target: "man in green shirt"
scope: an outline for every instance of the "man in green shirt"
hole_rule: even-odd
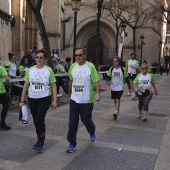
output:
[[[9,106],[8,98],[6,92],[5,87],[3,81],[4,77],[7,83],[9,80],[8,74],[7,73],[4,67],[0,66],[0,103],[2,104],[3,108],[1,112],[1,120],[0,129],[5,130],[10,130],[11,128],[11,127],[6,125],[5,121],[5,117],[6,118]]]

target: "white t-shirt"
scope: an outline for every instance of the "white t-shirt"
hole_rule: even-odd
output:
[[[55,61],[57,61],[59,59],[59,55],[57,54],[52,55],[54,54],[50,55],[52,56],[52,60]]]
[[[134,81],[135,84],[138,84],[138,89],[143,92],[147,89],[147,90],[151,90],[152,88],[152,83],[155,83],[154,79],[152,74],[147,73],[146,75],[138,74]]]
[[[137,74],[137,69],[132,68],[131,66],[136,67],[140,66],[139,65],[139,64],[137,60],[133,60],[131,59],[127,61],[128,71],[128,73],[133,74]]]
[[[15,77],[16,77],[16,64],[15,63],[11,63],[10,66],[9,71],[9,75]]]
[[[25,74],[28,70],[28,67],[25,67],[24,70]]]
[[[123,90],[124,78],[121,68],[114,68],[112,72],[111,79],[111,90],[114,91],[119,91]]]
[[[94,88],[93,83],[99,81],[99,77],[96,70],[94,65],[91,63],[87,62],[83,65],[79,65],[78,63],[73,63],[70,68],[68,74],[68,75],[71,81],[72,79],[72,90],[71,99],[75,101],[77,103],[92,103],[93,101],[93,96]]]
[[[24,79],[25,79],[25,81],[30,83],[28,90],[28,96],[31,98],[41,98],[46,97],[52,95],[51,84],[52,83],[56,82],[56,80],[53,72],[51,68],[47,66],[42,67],[44,68],[38,69],[35,67],[37,66],[32,66],[34,67],[29,68]]]

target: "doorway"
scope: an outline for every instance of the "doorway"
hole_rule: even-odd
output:
[[[90,61],[90,59],[93,63],[94,64],[95,64],[96,52],[96,44],[97,36],[92,36],[94,37],[90,38],[87,44],[87,60]],[[98,64],[101,65],[103,64],[103,42],[101,38],[100,39],[99,43],[100,45],[99,49],[100,49],[98,60]]]

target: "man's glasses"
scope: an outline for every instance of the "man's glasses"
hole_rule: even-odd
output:
[[[81,57],[85,54],[75,54],[75,57],[79,57],[77,56]]]
[[[37,56],[34,58],[39,59],[44,59],[44,57],[42,56]]]
[[[143,67],[140,69],[149,69],[147,67]]]
[[[116,62],[118,61],[114,61],[112,62]]]

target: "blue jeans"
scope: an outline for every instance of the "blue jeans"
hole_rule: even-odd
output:
[[[89,134],[94,134],[95,132],[95,125],[93,121],[92,122],[92,117],[93,103],[85,103],[81,104],[74,102],[76,101],[70,100],[70,107],[69,124],[69,129],[67,137],[67,139],[70,144],[71,145],[76,146],[77,144],[76,140],[77,130],[78,132],[79,115],[80,115],[82,123],[84,124]]]
[[[53,61],[52,63],[53,65],[53,69],[57,64],[58,66],[58,61]]]

